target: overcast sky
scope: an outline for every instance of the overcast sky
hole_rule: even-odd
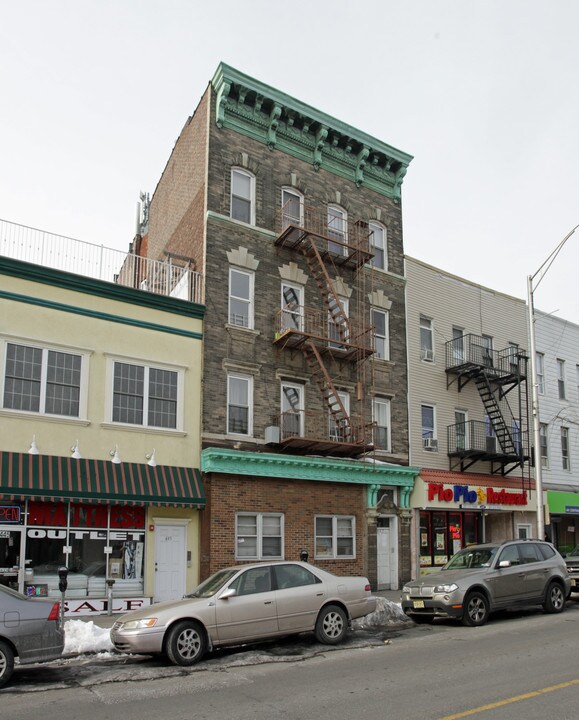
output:
[[[0,218],[125,251],[134,234],[136,207],[140,191],[153,192],[182,126],[194,110],[220,60],[414,156],[402,187],[405,252],[410,255],[468,279],[525,299],[526,281],[579,221],[579,1],[570,0],[295,0],[288,4],[267,0],[24,0],[0,0]],[[569,240],[535,294],[536,307],[578,323],[579,229]]]

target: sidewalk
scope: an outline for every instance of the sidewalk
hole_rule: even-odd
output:
[[[121,617],[121,614],[117,614],[105,615],[84,615],[73,618],[69,617],[65,617],[65,623],[67,620],[78,619],[87,622],[92,621],[95,626],[102,628],[111,628],[117,619]],[[380,590],[373,593],[374,596],[379,597],[383,597],[390,602],[398,604],[401,602],[401,590]]]

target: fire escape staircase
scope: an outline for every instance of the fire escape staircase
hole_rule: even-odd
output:
[[[486,370],[482,369],[475,379],[476,385],[488,417],[497,439],[499,445],[505,455],[517,456],[518,452],[502,412],[495,393],[493,389]]]

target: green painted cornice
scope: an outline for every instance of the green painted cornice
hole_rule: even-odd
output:
[[[252,78],[221,62],[212,80],[212,85],[216,95],[216,120],[218,127],[229,128],[274,148],[312,164],[316,170],[321,168],[352,181],[358,186],[362,185],[390,198],[399,199],[401,186],[412,156],[407,154],[300,101]]]
[[[228,474],[246,475],[262,477],[275,477],[369,485],[393,485],[406,487],[412,490],[415,478],[419,471],[418,468],[384,464],[378,464],[366,461],[351,461],[332,458],[241,451],[219,448],[205,448],[201,454],[201,470],[206,473],[218,472]]]
[[[187,317],[202,319],[205,313],[205,306],[179,299],[135,289],[121,285],[104,281],[6,257],[0,255],[0,273],[20,279],[54,286],[73,291],[92,295]]]

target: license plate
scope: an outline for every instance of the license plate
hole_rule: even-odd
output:
[[[417,600],[413,601],[413,607],[416,609],[423,609],[424,607],[424,601],[422,600]]]

